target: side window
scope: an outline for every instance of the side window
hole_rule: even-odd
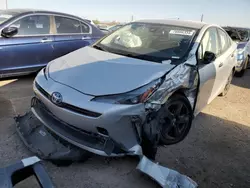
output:
[[[202,61],[205,53],[207,51],[212,52],[216,55],[220,54],[219,53],[219,43],[218,36],[216,28],[209,28],[205,33],[200,44],[199,49],[198,47],[197,57],[199,61]]]
[[[82,22],[81,21],[81,25],[82,33],[89,33],[90,31],[90,26],[89,26],[86,24]]]
[[[220,47],[221,53],[224,53],[229,47],[230,46],[228,36],[225,32],[220,29],[218,29],[218,31],[220,38]]]
[[[45,15],[36,15],[32,16],[29,16],[22,18],[19,20],[13,23],[11,26],[16,27],[18,28],[18,32],[16,36],[20,36],[35,35],[50,34],[50,20],[49,16]]]
[[[77,20],[69,18],[57,16],[55,16],[55,20],[57,31],[57,33],[62,34],[76,34],[81,33],[81,29],[80,22]]]

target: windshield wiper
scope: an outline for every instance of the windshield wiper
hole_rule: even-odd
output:
[[[108,52],[107,51],[107,50],[101,46],[97,45],[94,45],[93,47],[102,51]]]
[[[140,54],[126,53],[118,53],[121,55],[125,56],[139,59],[144,60],[158,62],[158,63],[161,62],[160,58],[159,58],[145,54]]]

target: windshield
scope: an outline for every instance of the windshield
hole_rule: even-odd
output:
[[[109,28],[110,31],[114,31],[120,28],[121,27],[123,26],[121,25],[116,25]]]
[[[247,29],[241,28],[240,28],[226,27],[228,28],[224,28],[229,35],[232,39],[232,40],[238,42],[236,41],[243,42],[248,41],[249,37],[249,33]]]
[[[16,15],[17,14],[9,11],[0,11],[0,24],[6,21]]]
[[[157,62],[169,59],[180,59],[185,55],[188,50],[196,31],[195,29],[166,25],[147,23],[131,23],[119,29],[111,34],[105,38],[99,43],[100,44],[95,45],[103,50],[127,56],[132,56],[136,58],[139,58]]]

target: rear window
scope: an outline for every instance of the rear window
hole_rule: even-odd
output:
[[[55,16],[56,27],[57,29],[57,33],[62,34],[74,34],[81,33],[81,27],[85,28],[84,27],[84,25],[82,24],[77,20],[69,18],[57,16]]]

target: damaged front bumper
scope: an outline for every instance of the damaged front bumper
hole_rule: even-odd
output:
[[[32,152],[36,153],[40,157],[44,159],[55,161],[81,161],[85,160],[90,155],[86,151],[72,144],[62,139],[56,135],[35,117],[34,113],[43,113],[37,111],[33,106],[31,111],[28,113],[21,117],[16,117],[17,125],[17,131],[25,144]],[[154,180],[160,185],[165,188],[196,188],[197,184],[192,180],[188,177],[168,168],[162,166],[149,160],[146,156],[144,156],[140,145],[136,145],[130,150],[133,150],[132,155],[136,155],[140,157],[140,161],[137,167],[137,169],[151,177]],[[115,143],[111,144],[107,142],[102,142],[104,147],[110,148],[110,145],[115,146]],[[122,155],[131,155],[131,151],[126,153],[119,148],[117,151],[123,152]],[[59,124],[61,126],[65,125]],[[97,150],[100,152],[102,150]]]
[[[42,158],[47,159],[66,158],[70,156],[81,156],[79,148],[98,155],[105,156],[115,156],[134,155],[138,152],[136,148],[131,148],[131,150],[127,150],[123,145],[116,142],[110,137],[107,135],[103,135],[82,130],[63,122],[58,119],[44,107],[42,103],[34,97],[33,101],[33,105],[30,112],[24,116],[16,119],[17,123],[17,130],[20,136],[26,145],[34,152],[39,154]],[[66,140],[67,142],[66,147],[63,146]],[[58,148],[62,148],[62,151],[58,152]],[[37,149],[33,149],[35,145]],[[52,148],[46,146],[48,145]]]

